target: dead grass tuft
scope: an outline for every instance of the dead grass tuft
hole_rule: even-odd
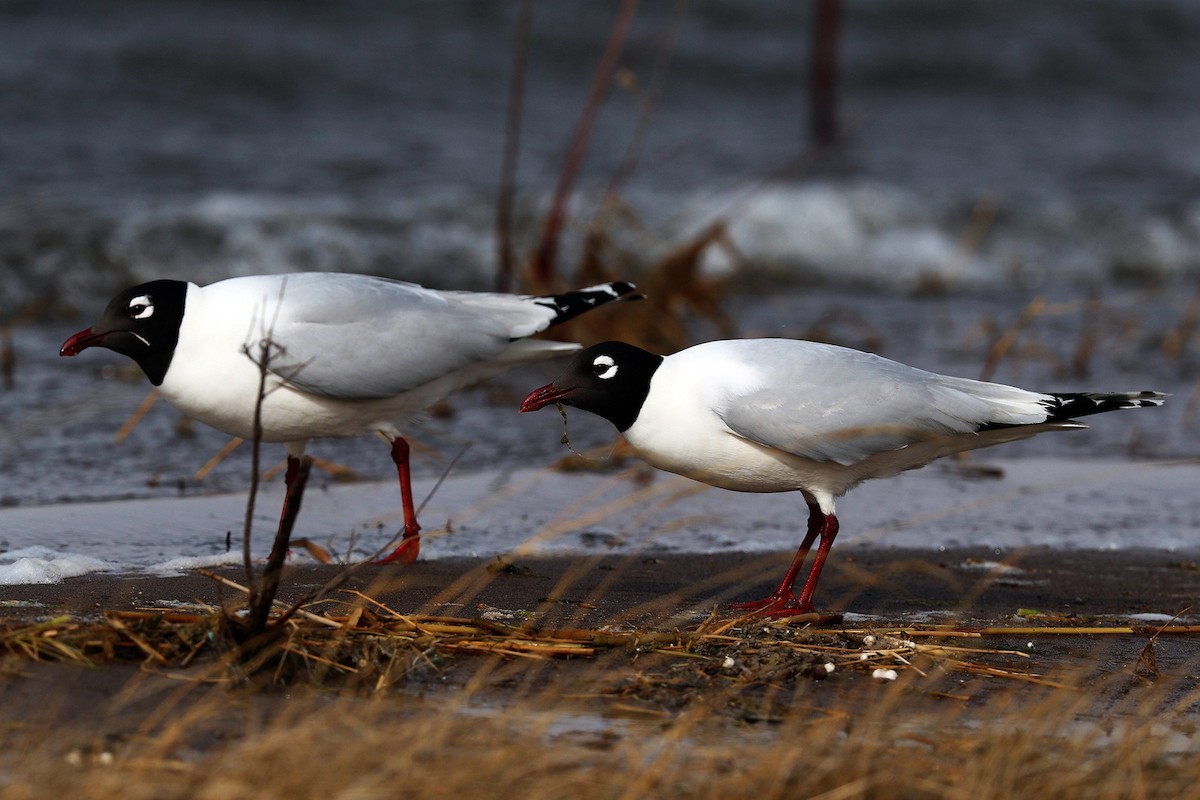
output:
[[[405,613],[357,590],[341,590],[284,618],[286,605],[277,603],[268,627],[281,635],[248,656],[224,627],[243,612],[236,607],[112,612],[93,622],[60,617],[35,623],[10,620],[0,630],[8,674],[58,670],[35,713],[15,714],[0,730],[0,796],[18,798],[119,796],[134,798],[463,796],[702,797],[1197,797],[1193,776],[1200,704],[1193,663],[1180,662],[1177,645],[1200,634],[1194,625],[1141,626],[1028,614],[1015,625],[814,626],[809,616],[782,621],[711,616],[688,630],[662,623],[570,628],[484,618]],[[1024,645],[1036,638],[1036,653],[1092,641],[1051,670]],[[1116,669],[1104,641],[1147,642]],[[79,696],[72,682],[115,682],[115,686]]]

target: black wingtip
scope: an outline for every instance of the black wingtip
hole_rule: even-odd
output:
[[[643,295],[634,293],[637,286],[625,281],[614,281],[559,294],[539,297],[535,298],[535,302],[555,311],[555,316],[550,322],[551,326],[565,322],[587,311],[613,301],[642,299]]]
[[[1154,391],[1143,391],[1123,393],[1074,393],[1052,394],[1042,404],[1048,411],[1047,422],[1063,421],[1079,417],[1121,409],[1161,406],[1168,395]]]

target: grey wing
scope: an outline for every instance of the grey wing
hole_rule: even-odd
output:
[[[771,370],[771,383],[731,398],[720,414],[726,425],[739,436],[788,453],[818,461],[850,465],[881,452],[897,450],[916,443],[976,432],[986,425],[1021,425],[1045,421],[1047,411],[1038,402],[1042,395],[1007,386],[937,375],[859,351],[816,345],[804,360],[787,362]]]
[[[271,337],[280,349],[271,359],[270,370],[304,391],[330,397],[355,400],[392,397],[477,362],[497,357],[511,344],[510,327],[502,315],[498,316],[448,300],[445,295],[411,284],[363,276],[338,275],[337,280],[322,280],[320,274],[293,276],[284,290],[285,300],[273,322]]]

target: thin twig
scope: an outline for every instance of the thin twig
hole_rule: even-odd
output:
[[[286,500],[270,555],[264,568],[260,591],[251,594],[251,603],[249,611],[249,629],[252,635],[262,633],[266,627],[272,602],[278,590],[282,570],[289,548],[291,533],[300,510],[304,491],[312,466],[312,457],[305,456],[300,459],[298,468],[288,488]]]
[[[318,601],[342,586],[360,569],[367,564],[375,562],[385,552],[393,546],[400,534],[398,533],[382,547],[370,558],[345,567],[327,582],[289,607],[281,616],[279,623],[285,622],[298,612],[302,607]],[[470,447],[472,443],[466,443],[449,463],[416,511],[418,516],[440,487],[450,472]]]
[[[217,466],[245,441],[239,437],[233,437],[211,458],[195,473],[194,480],[202,480]]]
[[[153,406],[159,398],[158,390],[152,389],[143,399],[136,409],[130,415],[117,431],[113,439],[118,443],[122,442],[127,438],[129,434],[141,421]]]
[[[248,595],[250,592],[250,588],[225,577],[206,569],[201,569],[197,572],[204,577],[214,580],[222,585]],[[328,627],[341,628],[342,624],[336,621],[298,608],[293,613],[308,620]],[[287,604],[277,599],[272,601],[276,607],[287,608]]]
[[[978,380],[986,381],[990,379],[999,364],[1012,348],[1022,331],[1036,318],[1043,312],[1046,302],[1044,296],[1036,296],[1026,307],[1018,317],[990,348]]]
[[[152,659],[161,666],[169,666],[169,661],[160,653],[148,644],[145,639],[140,636],[120,619],[109,615],[104,615],[105,622],[125,636]]]
[[[261,479],[260,468],[263,431],[262,422],[262,408],[268,393],[267,386],[272,349],[275,345],[272,338],[282,305],[287,283],[286,275],[281,281],[274,311],[270,323],[261,328],[258,343],[258,359],[252,354],[249,343],[243,345],[243,352],[259,369],[259,382],[255,401],[252,424],[251,478],[243,530],[243,562],[251,592],[252,606],[256,587],[251,555],[251,539],[254,509]],[[264,298],[263,302],[264,318],[268,300]]]
[[[257,361],[259,369],[259,382],[252,423],[251,477],[243,528],[243,561],[248,583],[253,587],[255,579],[251,553],[251,537],[254,510],[261,478],[260,473],[260,463],[262,436],[262,410],[268,373],[267,362],[269,342],[265,339],[260,342],[261,360]]]

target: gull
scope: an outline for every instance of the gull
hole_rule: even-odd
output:
[[[525,413],[556,403],[577,407],[611,421],[646,463],[720,488],[745,492],[800,492],[809,508],[807,531],[780,585],[763,600],[732,605],[733,610],[778,617],[813,612],[815,589],[839,528],[834,501],[866,479],[890,477],[951,454],[1027,438],[1043,432],[1086,428],[1075,418],[1120,409],[1159,406],[1167,395],[1154,391],[1106,393],[1040,393],[1006,385],[935,374],[865,352],[827,344],[776,338],[708,341],[664,357],[626,343],[609,341],[579,351],[556,380],[528,394],[520,409]],[[793,587],[817,537],[821,540],[799,595]]]
[[[256,407],[260,406],[260,441],[287,443],[287,489],[289,494],[308,440],[378,432],[388,440],[399,479],[405,523],[402,542],[384,561],[413,562],[419,553],[419,529],[412,497],[408,447],[400,428],[414,416],[450,394],[520,364],[578,350],[581,345],[526,338],[634,291],[631,283],[611,282],[556,295],[534,296],[430,290],[412,283],[348,273],[300,273],[237,277],[202,286],[181,280],[157,280],[124,290],[112,299],[96,324],[67,338],[59,354],[71,357],[90,347],[103,347],[133,358],[162,396],[184,414],[233,436],[254,439]]]

